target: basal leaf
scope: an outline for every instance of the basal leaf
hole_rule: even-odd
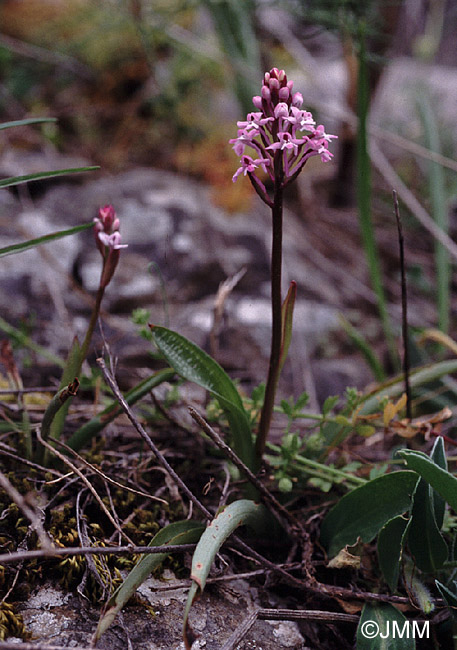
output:
[[[193,583],[188,596],[184,616],[183,627],[184,641],[188,650],[190,650],[188,620],[188,615],[196,594],[204,590],[207,578],[215,556],[226,539],[241,525],[247,525],[258,529],[264,525],[268,512],[265,507],[250,500],[243,499],[230,504],[219,513],[203,533],[193,555],[191,575]]]
[[[237,389],[231,379],[218,363],[196,345],[181,335],[169,329],[159,326],[151,326],[154,342],[169,364],[180,376],[201,386],[210,392],[219,402],[229,423],[233,439],[233,445],[236,452],[246,465],[252,469],[255,465],[250,423],[249,417],[245,410]]]
[[[398,471],[378,477],[355,489],[341,498],[324,519],[321,528],[321,542],[332,557],[345,546],[354,544],[360,536],[362,542],[368,542],[372,540],[389,520],[409,510],[411,503],[411,496],[418,478],[414,472],[406,471]]]
[[[94,641],[99,639],[112,623],[116,616],[138,588],[167,557],[167,553],[158,553],[156,554],[144,554],[137,563],[124,581],[112,595],[106,604],[98,624],[94,637]],[[170,524],[159,531],[150,542],[148,546],[161,546],[167,544],[171,545],[192,543],[197,542],[205,528],[203,524],[193,521],[187,520]]]
[[[410,632],[408,628],[410,624],[404,615],[395,607],[388,603],[366,603],[363,608],[357,631],[356,650],[414,650],[416,646],[415,640]]]

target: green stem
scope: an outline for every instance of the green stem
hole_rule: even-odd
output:
[[[282,232],[283,210],[283,185],[282,158],[278,158],[275,162],[275,179],[274,200],[272,210],[272,246],[271,279],[272,327],[271,348],[264,402],[261,413],[258,435],[256,441],[256,453],[259,459],[263,456],[272,418],[276,390],[279,377],[282,333],[282,313],[281,286],[282,264]]]
[[[76,374],[80,373],[82,365],[87,355],[89,347],[100,311],[101,304],[105,290],[104,286],[100,285],[97,291],[95,303],[91,316],[91,317],[81,349],[80,354],[79,367]]]

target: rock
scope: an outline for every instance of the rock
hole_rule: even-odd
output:
[[[145,601],[143,605],[127,605],[96,645],[99,650],[126,650],[128,637],[135,650],[180,650],[184,648],[181,635],[184,606],[187,596],[187,589],[168,572],[167,580],[148,579],[137,591]],[[36,589],[27,602],[21,603],[18,607],[27,629],[38,642],[71,648],[75,646],[88,648],[100,615],[100,608],[92,605],[74,594],[64,592],[58,587],[45,584]],[[208,587],[202,597],[193,605],[190,616],[190,623],[199,637],[192,649],[217,650],[254,607],[247,582],[239,579],[228,587]],[[303,649],[303,639],[294,624],[276,622],[272,625],[264,621],[257,621],[254,626],[237,646],[241,650],[252,648],[275,650],[279,647]],[[169,589],[175,582],[177,588]]]

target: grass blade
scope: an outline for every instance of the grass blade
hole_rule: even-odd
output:
[[[30,125],[44,123],[53,123],[57,122],[57,118],[53,118],[49,117],[50,118],[29,118],[21,120],[10,121],[8,122],[0,123],[0,131],[8,128]]]
[[[382,280],[381,266],[373,228],[371,212],[371,162],[368,150],[368,133],[367,126],[369,107],[369,82],[368,82],[364,26],[360,24],[358,41],[359,47],[359,60],[357,93],[358,105],[357,152],[356,164],[357,168],[357,198],[361,236],[366,259],[368,266],[372,287],[376,295],[378,309],[390,356],[394,367],[398,368],[399,364],[390,318],[388,313]]]
[[[8,178],[0,180],[0,188],[4,188],[34,181],[77,173],[92,171],[100,169],[100,166],[87,166],[89,167],[73,168],[43,172]]]
[[[451,266],[449,253],[440,242],[435,240],[435,259],[437,282],[438,327],[444,332],[449,330],[450,309]],[[449,234],[449,215],[447,207],[445,185],[445,175],[442,167],[438,162],[428,161],[428,168],[429,188],[432,210],[432,214],[437,225],[445,234]],[[434,112],[427,94],[422,91],[418,97],[419,113],[422,121],[427,148],[436,153],[441,153],[441,145],[438,127]]]
[[[48,234],[34,239],[0,248],[0,257],[16,254],[35,247],[44,244],[69,236],[73,235],[93,227],[93,222],[82,224],[69,229]]]

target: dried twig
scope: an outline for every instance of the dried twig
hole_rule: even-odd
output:
[[[308,620],[330,622],[343,622],[358,623],[360,616],[336,612],[329,612],[317,610],[302,610],[280,609],[258,609],[253,612],[238,626],[234,632],[224,644],[220,650],[233,650],[248,632],[257,620],[280,620],[278,621]]]
[[[49,550],[40,549],[29,551],[21,551],[10,553],[0,555],[0,564],[14,563],[37,558],[66,556],[105,555],[111,554],[116,555],[150,554],[163,553],[176,553],[193,550],[197,544],[182,544],[180,545],[146,546],[140,546],[130,545],[126,546],[86,547],[65,547],[53,548]]]
[[[219,346],[218,338],[220,331],[224,308],[226,301],[230,294],[245,274],[247,269],[243,266],[237,273],[223,281],[219,286],[214,302],[213,315],[213,323],[209,335],[211,356],[216,358],[218,354]]]

